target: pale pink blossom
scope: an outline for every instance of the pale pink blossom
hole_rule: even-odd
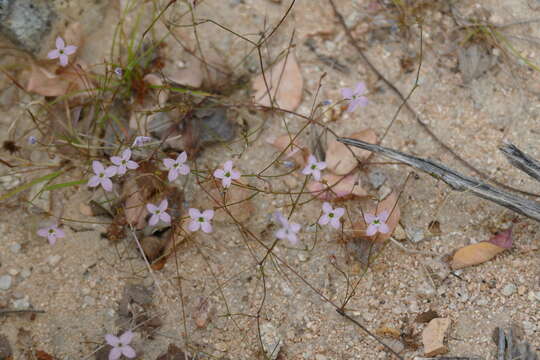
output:
[[[149,225],[153,226],[157,224],[160,220],[165,223],[170,223],[171,221],[171,217],[166,211],[168,207],[168,203],[167,199],[165,199],[158,205],[160,206],[154,206],[156,205],[150,203],[146,206],[148,211],[152,214],[151,218],[149,220]]]
[[[73,54],[77,51],[77,47],[73,45],[66,46],[64,40],[60,37],[56,37],[56,48],[48,53],[47,57],[50,59],[54,59],[58,58],[61,66],[65,67],[68,63],[68,56]]]
[[[319,219],[318,223],[321,225],[325,225],[329,223],[333,227],[338,230],[340,226],[340,219],[343,215],[345,213],[345,209],[340,207],[333,209],[330,203],[324,202],[322,206],[323,214]]]
[[[188,227],[189,231],[194,232],[200,229],[206,233],[211,233],[213,229],[210,222],[214,215],[214,210],[206,210],[201,213],[198,209],[190,208],[188,212],[192,220]]]
[[[136,169],[140,166],[134,161],[130,160],[132,153],[130,149],[125,149],[122,154],[121,156],[111,156],[110,160],[117,168],[117,173],[118,175],[122,175],[126,173],[127,169]]]
[[[136,354],[135,350],[129,345],[134,337],[134,333],[128,330],[119,337],[109,334],[105,335],[106,342],[112,347],[109,353],[108,360],[115,360],[119,359],[122,355],[128,358],[135,358]]]
[[[367,97],[363,96],[367,90],[364,82],[358,82],[355,89],[345,88],[341,88],[341,93],[345,100],[349,100],[349,105],[346,112],[352,112],[359,106],[363,107],[367,106],[368,102]]]
[[[92,167],[94,171],[95,175],[90,178],[87,185],[90,187],[96,187],[101,185],[105,191],[111,191],[113,186],[110,178],[116,174],[117,170],[116,166],[110,166],[105,169],[101,162],[94,160],[92,163]]]
[[[176,160],[169,158],[164,159],[163,162],[166,168],[169,170],[168,175],[168,180],[172,182],[179,176],[179,174],[183,175],[187,175],[190,170],[189,166],[184,163],[187,161],[187,152],[183,152],[178,155]]]
[[[308,163],[302,172],[305,175],[312,175],[315,180],[319,181],[321,177],[321,170],[325,169],[327,165],[326,164],[325,162],[318,162],[315,156],[311,155],[308,158]]]
[[[378,215],[373,215],[369,213],[365,213],[364,216],[365,221],[368,226],[366,231],[366,235],[372,236],[379,232],[384,234],[389,232],[389,228],[386,222],[389,216],[389,212],[385,210]]]
[[[297,234],[301,229],[301,225],[297,223],[291,222],[284,216],[280,212],[276,212],[274,215],[281,225],[281,228],[276,231],[275,235],[279,240],[287,239],[290,243],[294,245],[298,243],[298,239]]]
[[[50,226],[45,228],[39,229],[37,233],[39,236],[46,237],[51,245],[55,244],[57,238],[64,238],[65,234],[63,230],[59,229],[57,224],[54,224]]]
[[[223,169],[216,169],[214,173],[214,177],[215,177],[222,180],[222,185],[226,188],[230,186],[232,182],[232,180],[236,180],[240,178],[240,173],[237,171],[233,170],[233,163],[230,159],[224,163]]]

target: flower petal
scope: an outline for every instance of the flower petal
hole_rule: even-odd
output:
[[[192,232],[199,230],[200,226],[201,223],[195,220],[192,220],[188,226],[188,230]]]
[[[321,173],[319,169],[314,169],[313,171],[312,169],[312,174],[313,178],[317,181],[319,181],[321,177]]]
[[[127,161],[126,167],[129,169],[137,169],[139,167],[138,163],[134,162],[136,161],[128,160],[130,161]]]
[[[324,225],[328,224],[328,223],[330,220],[329,216],[326,214],[322,215],[319,219],[318,224],[320,225]]]
[[[100,183],[101,182],[99,177],[97,176],[92,176],[89,180],[87,184],[87,186],[91,187],[95,187],[99,185]]]
[[[69,45],[64,48],[64,53],[67,55],[71,55],[75,53],[77,49],[77,47],[73,45]]]
[[[156,205],[149,203],[146,206],[147,210],[151,213],[154,214],[158,208]]]
[[[381,224],[380,222],[379,228],[379,232],[383,233],[384,234],[388,233],[389,232],[389,228],[387,224],[383,222]]]
[[[229,172],[231,171],[233,166],[233,161],[231,160],[229,160],[225,162],[223,168],[225,171],[229,171]]]
[[[216,169],[213,174],[214,176],[215,177],[219,179],[223,179],[225,176],[225,171],[222,169]]]
[[[165,212],[162,212],[160,215],[160,220],[164,222],[165,223],[169,223],[171,222],[171,218],[169,214]]]
[[[389,212],[386,210],[382,211],[382,212],[378,214],[378,217],[381,222],[386,222],[386,220],[387,220],[389,216]]]
[[[136,355],[136,353],[134,349],[130,346],[128,345],[126,345],[121,347],[122,354],[128,358],[134,358]]]
[[[48,237],[48,232],[49,228],[42,228],[44,229],[39,229],[37,232],[38,235],[42,237]]]
[[[378,228],[377,226],[373,224],[369,224],[368,228],[367,226],[366,234],[367,236],[371,236],[377,233]]]
[[[124,345],[125,345],[129,344],[132,340],[134,336],[134,333],[131,331],[129,330],[125,332],[119,337],[120,342]]]
[[[196,220],[203,215],[201,213],[198,209],[194,208],[190,208],[188,211],[189,214],[192,219]]]
[[[317,162],[316,165],[319,170],[322,170],[326,168],[327,166],[326,162]]]
[[[117,167],[116,168],[116,174],[119,175],[123,175],[125,174],[127,170],[125,165],[121,165]]]
[[[322,206],[322,208],[323,212],[327,214],[328,213],[329,213],[333,211],[333,209],[330,203],[328,202],[324,202]]]
[[[56,49],[55,49],[51,51],[47,54],[47,58],[51,59],[55,59],[59,57],[60,55],[59,51]]]
[[[190,170],[189,166],[183,164],[179,167],[178,172],[182,175],[187,175],[190,171]]]
[[[290,231],[287,237],[287,238],[292,245],[296,245],[298,242],[298,238],[296,234],[291,232]]]
[[[174,160],[170,158],[165,158],[167,159],[163,159],[163,162],[165,166],[167,169],[171,169],[171,167],[175,164],[175,160]]]
[[[311,169],[311,165],[309,164],[302,170],[302,174],[307,175],[308,175],[312,174],[313,170]]]
[[[109,353],[108,359],[111,360],[115,360],[119,359],[122,355],[122,351],[121,348],[117,347],[113,347]]]
[[[335,209],[334,209],[333,213],[334,211],[335,218],[339,219],[340,218],[344,215],[345,211],[345,209],[340,207]]]
[[[62,229],[56,228],[55,234],[57,238],[63,238],[65,237],[65,233]]]
[[[68,56],[64,54],[60,54],[59,57],[60,65],[65,67],[66,66],[68,65],[68,60],[69,62]]]
[[[201,222],[201,227],[203,231],[203,232],[207,233],[211,233],[213,229],[211,224],[207,222],[203,222],[202,224]]]
[[[355,95],[361,95],[365,93],[367,89],[366,90],[366,86],[364,82],[358,82],[356,86],[354,92]]]
[[[352,99],[353,93],[352,89],[348,88],[342,88],[341,90],[341,94],[343,98],[349,100],[347,99]]]
[[[118,346],[120,343],[120,342],[119,338],[111,334],[106,334],[105,337],[106,342],[110,345],[114,347],[114,346]]]
[[[296,233],[297,232],[301,229],[301,225],[297,223],[292,223],[291,221],[289,228],[292,232]]]
[[[101,184],[104,190],[109,191],[111,191],[113,186],[112,181],[108,178],[102,178],[101,180]]]
[[[131,150],[128,148],[129,149],[125,149],[122,154],[122,159],[125,160],[129,160],[131,158],[131,154],[132,154]]]
[[[339,218],[335,217],[330,221],[330,225],[336,229],[339,229],[341,224],[339,220]]]
[[[153,214],[150,218],[148,222],[149,225],[152,226],[156,225],[157,224],[159,220],[159,216],[155,214]]]
[[[184,152],[180,153],[176,160],[178,162],[182,163],[186,162],[187,158],[187,154],[184,150]]]
[[[231,179],[235,180],[240,178],[241,176],[240,172],[233,170],[231,170]]]
[[[369,213],[364,213],[364,219],[367,224],[371,224],[377,217]]]
[[[58,36],[56,39],[55,44],[57,49],[59,50],[63,50],[65,46],[65,44],[64,40],[60,37]]]
[[[281,228],[277,230],[275,234],[275,237],[282,240],[286,238],[287,236],[287,229],[285,228]]]
[[[173,168],[171,168],[168,173],[168,180],[171,182],[175,180],[178,176],[179,175],[177,169]]]
[[[57,238],[55,233],[49,233],[48,238],[48,242],[49,240],[50,245],[54,245],[56,242],[56,240]]]
[[[347,108],[346,112],[352,113],[356,109],[359,104],[357,100],[352,100],[349,104],[348,108]]]
[[[115,166],[110,166],[105,169],[105,176],[109,177],[109,178],[113,176],[118,172],[118,168]]]
[[[168,200],[165,198],[166,199],[162,200],[159,206],[159,208],[162,212],[166,210],[167,210],[168,206]]]
[[[231,178],[227,177],[222,179],[222,183],[223,187],[227,188],[230,187],[232,180]]]
[[[359,106],[364,107],[366,107],[368,105],[369,101],[367,97],[362,96],[357,99],[358,101]]]
[[[120,166],[123,159],[121,157],[117,156],[112,156],[111,158],[110,156],[110,161],[115,165]]]
[[[98,175],[100,173],[104,172],[105,169],[104,168],[100,161],[94,160],[92,163],[92,167],[95,174]]]
[[[214,216],[214,210],[208,209],[210,210],[206,210],[202,213],[202,217],[207,220],[211,220]]]

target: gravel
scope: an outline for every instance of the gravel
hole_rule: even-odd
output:
[[[9,275],[2,275],[4,276],[0,276],[0,290],[7,290],[11,287],[12,283],[12,277]]]

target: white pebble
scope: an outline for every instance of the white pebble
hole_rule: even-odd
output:
[[[511,296],[516,290],[516,286],[513,284],[508,284],[504,286],[501,291],[503,295],[507,296]]]
[[[21,245],[19,243],[15,243],[10,246],[10,251],[15,254],[19,253],[21,249]]]
[[[59,255],[52,255],[48,257],[48,263],[52,266],[56,266],[60,261],[62,257]]]
[[[0,290],[7,290],[11,287],[12,283],[12,277],[9,275],[4,275],[0,277]]]

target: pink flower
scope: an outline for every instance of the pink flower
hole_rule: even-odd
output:
[[[109,179],[116,174],[117,170],[116,166],[110,166],[105,169],[101,162],[94,160],[92,164],[92,167],[94,171],[95,175],[89,179],[87,186],[92,187],[96,187],[101,185],[105,191],[112,191],[112,181]]]
[[[169,158],[163,160],[165,166],[169,171],[168,176],[168,180],[172,182],[177,178],[179,174],[184,175],[188,174],[190,170],[189,166],[183,164],[187,161],[187,156],[186,152],[182,152],[177,158],[176,160]]]
[[[57,238],[64,238],[65,234],[63,230],[59,229],[57,223],[46,228],[39,229],[37,233],[40,236],[48,238],[50,245],[54,245],[56,241]]]
[[[110,159],[111,162],[117,166],[117,173],[118,175],[122,175],[126,173],[127,169],[134,169],[138,168],[139,165],[135,162],[131,160],[130,161],[131,155],[132,153],[130,149],[125,149],[123,152],[121,157],[117,156],[112,156]]]
[[[315,156],[311,155],[308,158],[308,163],[302,172],[305,175],[312,175],[315,180],[319,181],[321,177],[321,170],[325,169],[327,165],[326,164],[325,162],[318,162]]]
[[[349,88],[342,88],[341,93],[345,100],[349,100],[349,105],[346,112],[352,112],[359,106],[363,107],[367,106],[368,102],[368,97],[362,96],[366,91],[366,87],[364,82],[359,82],[354,90]]]
[[[219,179],[222,179],[222,183],[223,187],[228,188],[231,184],[232,180],[236,180],[240,178],[240,173],[236,171],[233,170],[233,161],[229,160],[224,163],[224,165],[223,169],[216,169],[213,176]]]
[[[368,226],[366,231],[366,235],[370,236],[374,235],[378,232],[383,233],[389,233],[389,228],[386,222],[389,216],[389,212],[385,210],[378,215],[374,215],[367,213],[364,214],[365,221]]]
[[[117,360],[123,355],[128,358],[133,358],[137,355],[135,351],[129,344],[132,340],[134,336],[134,333],[128,330],[119,337],[109,334],[105,335],[106,342],[112,347],[109,353],[109,360]]]
[[[56,48],[48,53],[47,57],[50,59],[55,59],[59,57],[60,65],[64,67],[68,65],[68,55],[72,55],[76,52],[77,48],[76,46],[72,45],[65,46],[65,41],[60,37],[56,37]]]
[[[155,206],[155,205],[150,203],[146,206],[148,211],[152,214],[151,218],[149,220],[149,225],[153,226],[157,224],[160,220],[164,222],[165,223],[169,223],[171,222],[171,218],[169,214],[166,211],[168,207],[168,203],[167,199],[164,199],[160,204],[159,206]]]
[[[336,229],[339,229],[340,225],[340,219],[343,215],[345,213],[345,209],[340,207],[335,209],[333,209],[329,202],[324,202],[322,206],[323,214],[320,218],[318,222],[320,225],[324,225],[329,224]]]
[[[210,221],[214,215],[214,210],[206,210],[201,213],[198,209],[190,208],[189,210],[189,214],[192,220],[187,228],[192,232],[202,229],[203,232],[207,233],[211,233],[213,229],[211,223],[210,225]]]
[[[132,145],[132,147],[137,147],[141,146],[145,143],[152,141],[152,138],[147,136],[137,136],[134,141]]]
[[[280,223],[282,227],[276,231],[275,235],[279,240],[287,239],[290,243],[294,245],[298,243],[297,233],[301,228],[300,224],[289,222],[288,219],[283,216],[280,212],[275,212],[275,217]]]

